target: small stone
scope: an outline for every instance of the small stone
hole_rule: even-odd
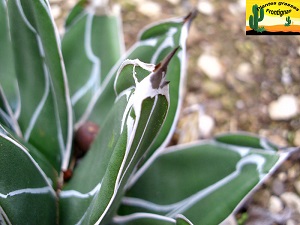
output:
[[[297,222],[291,219],[289,219],[288,221],[287,219],[286,225],[298,225]]]
[[[297,212],[300,212],[300,197],[296,194],[292,192],[287,192],[283,193],[280,197],[285,204],[290,208]]]
[[[157,3],[149,1],[144,1],[143,3],[138,5],[137,9],[140,13],[145,15],[149,17],[158,17],[161,13],[161,6]]]
[[[214,56],[205,53],[199,57],[197,64],[198,66],[209,78],[214,79],[219,79],[223,77],[223,68],[218,58]]]
[[[294,117],[299,113],[299,109],[296,96],[286,94],[279,97],[278,100],[271,102],[268,108],[270,118],[274,120],[288,120]]]
[[[281,82],[285,85],[289,85],[291,84],[293,80],[292,81],[291,71],[289,67],[284,67],[282,70]]]
[[[294,137],[294,141],[293,141],[295,146],[300,146],[300,130],[297,130]]]
[[[241,81],[248,82],[248,83],[253,81],[253,76],[251,76],[252,71],[252,67],[250,63],[245,62],[243,63],[242,63],[237,67],[237,71],[236,78]]]
[[[298,55],[300,56],[300,47],[298,47],[297,50]]]
[[[272,193],[273,193],[278,196],[282,194],[282,192],[283,194],[285,190],[285,186],[283,182],[277,178],[273,180],[272,187],[271,186]]]
[[[287,174],[285,172],[281,172],[278,174],[278,178],[281,182],[285,182],[287,179]]]
[[[298,180],[294,182],[294,186],[298,194],[300,195],[300,180]]]
[[[253,201],[255,205],[258,205],[264,208],[267,208],[269,204],[269,199],[271,195],[269,190],[263,189],[259,190],[258,190],[253,197]]]
[[[215,122],[213,118],[208,115],[204,114],[201,114],[199,111],[199,116],[198,120],[199,128],[200,135],[205,138],[208,138],[211,134],[214,128],[215,124]]]
[[[168,2],[174,5],[176,5],[180,3],[180,0],[167,0]]]
[[[213,14],[215,10],[214,11],[214,7],[211,2],[204,0],[206,1],[199,1],[198,5],[197,6],[197,7],[199,11],[200,12],[206,15],[211,15]]]
[[[280,213],[283,209],[283,204],[279,197],[272,195],[269,200],[269,207],[268,207],[270,211],[270,212],[275,213]]]

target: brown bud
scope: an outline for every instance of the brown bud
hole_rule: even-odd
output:
[[[73,174],[72,170],[71,169],[67,169],[69,170],[63,171],[63,175],[64,181],[69,181],[71,178]]]
[[[94,139],[98,133],[99,131],[99,126],[96,124],[92,122],[88,121],[81,126],[79,128],[76,132],[75,135],[75,150],[77,153],[75,154],[79,157],[83,156],[89,149]]]

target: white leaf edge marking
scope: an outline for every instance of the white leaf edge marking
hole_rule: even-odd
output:
[[[138,47],[143,46],[154,46],[158,43],[156,38],[146,40],[137,42],[129,49],[125,55],[121,56],[121,57],[118,62],[114,65],[105,78],[102,83],[102,84],[92,97],[85,111],[76,123],[75,125],[75,129],[77,129],[88,119],[96,104],[98,99],[99,98],[106,87],[113,78],[123,61],[127,59],[128,55],[135,51]]]
[[[137,170],[135,174],[131,177],[126,186],[126,189],[129,188],[134,185],[134,184],[153,162],[164,150],[170,141],[175,131],[177,122],[179,118],[180,110],[182,106],[183,102],[184,85],[186,77],[186,42],[188,35],[189,25],[186,21],[181,29],[181,32],[179,44],[181,48],[179,52],[177,54],[181,62],[179,87],[178,100],[178,102],[174,118],[173,123],[167,136],[161,145],[155,151],[147,161]],[[183,21],[181,17],[177,19],[171,20],[171,21],[179,23]],[[168,40],[169,43],[174,45],[174,41]],[[169,35],[173,33],[174,32],[173,30],[169,30]],[[168,44],[163,42],[164,47],[169,47],[166,45]],[[170,47],[175,47],[171,45]],[[146,27],[145,30],[147,29]]]
[[[166,85],[157,89],[152,88],[151,77],[155,75],[154,68],[155,70],[155,65],[144,63],[137,59],[135,60],[126,60],[122,65],[121,70],[125,65],[134,64],[133,75],[135,82],[136,87],[134,92],[129,96],[128,92],[132,91],[132,87],[120,94],[125,95],[129,97],[128,102],[124,111],[122,118],[122,123],[120,133],[122,133],[126,122],[127,128],[127,142],[126,146],[125,155],[121,164],[117,178],[115,182],[114,192],[112,197],[109,203],[104,212],[99,219],[96,224],[100,223],[106,212],[109,208],[118,192],[119,185],[123,178],[122,173],[125,174],[131,164],[132,160],[130,161],[128,166],[124,169],[125,164],[135,136],[135,134],[141,114],[141,109],[142,103],[145,99],[149,98],[154,98],[154,103],[149,116],[146,126],[147,127],[152,114],[156,105],[157,101],[157,96],[160,95],[165,96],[169,103],[169,87],[170,86]],[[68,198],[73,197],[78,198],[89,197],[94,195],[100,191],[101,181],[93,190],[85,194],[79,192],[74,190],[67,190],[61,192],[61,198]],[[151,73],[140,82],[139,83],[136,77],[135,66],[139,66],[143,68]],[[134,109],[136,117],[134,121],[129,115],[131,109]],[[85,215],[83,215],[78,224],[84,219]],[[141,140],[143,137],[145,132],[143,132]],[[140,145],[141,141],[137,144]],[[163,77],[164,82],[165,77]],[[134,154],[136,154],[136,150]]]
[[[44,62],[43,61],[43,66],[45,82],[45,90],[43,95],[41,99],[33,113],[28,125],[24,133],[24,138],[27,142],[28,141],[33,128],[40,113],[42,109],[49,94],[49,82],[48,78],[49,74],[48,73],[48,69]],[[43,58],[45,57],[45,53],[42,44],[40,37],[37,32],[27,19],[23,10],[20,0],[16,0],[16,4],[21,17],[29,30],[35,35],[37,43],[38,43],[38,47],[41,57]]]
[[[91,47],[92,39],[92,26],[94,15],[94,13],[89,13],[87,14],[86,15],[86,22],[84,36],[84,47],[86,54],[87,57],[93,65],[92,64],[91,72],[89,78],[84,85],[83,85],[75,92],[71,98],[71,101],[74,106],[93,86],[93,89],[97,90],[101,84],[101,59],[93,53],[92,46]]]
[[[82,199],[91,197],[95,195],[100,190],[101,186],[101,183],[103,182],[98,183],[91,191],[85,193],[74,190],[62,190],[59,195],[61,199],[62,198],[68,198],[73,197],[80,198]]]
[[[234,211],[240,207],[246,200],[267,177],[275,171],[282,162],[288,158],[288,156],[296,149],[286,152],[274,152],[274,150],[265,150],[257,149],[246,147],[240,147],[222,143],[211,140],[206,140],[202,141],[198,141],[191,143],[175,146],[168,147],[161,155],[166,155],[178,151],[183,151],[187,148],[210,144],[219,145],[220,147],[224,147],[231,151],[239,153],[242,158],[237,164],[235,171],[221,180],[210,186],[185,199],[179,202],[167,205],[161,205],[142,199],[131,197],[122,197],[122,203],[126,205],[133,206],[141,207],[146,209],[153,210],[159,212],[165,212],[172,211],[165,215],[167,216],[173,217],[178,214],[182,213],[190,207],[195,203],[200,200],[204,197],[216,190],[224,184],[229,182],[237,176],[238,176],[242,166],[248,163],[256,164],[259,177],[259,180],[255,187],[246,195],[236,207]],[[272,168],[267,174],[262,173],[264,162],[265,164],[265,158],[262,156],[257,154],[249,154],[250,152],[251,151],[259,153],[268,154],[272,155],[277,154],[279,157],[277,161]],[[250,155],[246,156],[248,154]]]
[[[1,224],[6,225],[12,225],[12,224],[9,219],[2,207],[0,205],[0,224],[3,225]]]
[[[135,213],[128,215],[124,216],[120,216],[118,215],[114,217],[113,218],[113,222],[119,224],[117,223],[122,224],[133,221],[139,219],[154,219],[162,221],[164,221],[176,224],[176,220],[169,217],[164,216],[151,213]]]
[[[46,11],[47,11],[53,27],[56,40],[56,46],[60,60],[61,69],[62,73],[62,77],[64,85],[65,91],[65,97],[67,113],[67,134],[66,141],[64,144],[64,151],[62,163],[61,168],[64,172],[68,167],[69,161],[70,160],[72,144],[73,136],[73,114],[71,100],[69,87],[67,77],[65,65],[63,59],[62,52],[60,46],[61,46],[61,42],[58,30],[55,23],[53,16],[50,11],[50,5],[49,1],[42,1],[41,3]],[[58,140],[63,140],[62,131],[61,127],[59,126],[56,128],[58,129],[58,133],[62,133]],[[56,112],[58,116],[58,107],[56,111]],[[60,125],[60,120],[59,123]]]
[[[154,98],[155,96],[155,101],[148,120],[146,127],[148,124],[154,109],[156,105],[158,95],[162,95],[166,97],[166,98],[169,103],[169,86],[165,85],[164,87],[160,87],[157,89],[152,88],[151,77],[155,75],[155,72],[152,72],[139,83],[136,77],[135,71],[133,71],[133,75],[136,85],[135,91],[130,95],[126,108],[124,112],[122,124],[120,133],[122,133],[125,122],[125,118],[127,117],[128,133],[127,143],[126,145],[125,156],[122,161],[115,183],[114,191],[112,196],[109,202],[104,211],[100,217],[95,224],[99,224],[102,220],[106,214],[110,207],[118,192],[119,185],[121,182],[125,173],[130,165],[131,161],[130,161],[128,166],[124,169],[127,158],[133,142],[138,124],[139,118],[140,120],[142,102],[147,98]],[[128,65],[129,62],[134,63],[134,69],[136,65],[141,65],[142,69],[143,68],[149,69],[150,68],[154,70],[156,66],[149,66],[149,64],[142,65],[143,63],[138,60],[128,61],[124,64]],[[134,109],[136,117],[133,124],[132,118],[128,114],[130,113],[130,109]],[[80,221],[84,219],[82,217]],[[143,132],[142,136],[145,134]],[[130,127],[133,125],[133,128]],[[140,141],[138,145],[140,145]],[[165,79],[165,77],[162,78]]]
[[[139,83],[136,77],[135,69],[132,74],[135,81],[135,86],[136,84],[135,90],[130,97],[127,105],[124,113],[129,113],[129,110],[126,110],[127,108],[131,108],[134,110],[136,118],[134,124],[132,131],[128,135],[129,139],[126,145],[125,155],[119,170],[117,178],[115,182],[114,193],[104,211],[100,217],[95,224],[100,224],[100,223],[106,214],[110,207],[118,192],[119,186],[122,180],[134,157],[133,156],[127,167],[128,168],[124,168],[134,139],[141,115],[142,105],[143,101],[148,98],[154,98],[155,96],[154,104],[151,110],[150,115],[146,124],[146,127],[148,124],[154,109],[156,105],[157,100],[157,96],[160,95],[165,96],[169,104],[169,85],[161,86],[157,89],[152,87],[151,77],[156,76],[155,71],[153,71]],[[142,68],[149,68],[149,63],[142,66]],[[140,140],[137,147],[134,152],[135,155],[138,148],[141,142]],[[145,133],[145,128],[143,133],[141,139],[142,140]],[[165,77],[162,77],[162,82],[165,82]],[[150,66],[153,70],[155,67]],[[133,61],[136,62],[140,63],[140,61]],[[136,64],[134,64],[134,68]]]
[[[14,130],[14,131],[18,136],[22,138],[23,136],[22,132],[20,128],[17,120],[14,113],[13,112],[9,104],[6,96],[0,83],[0,97],[1,95],[3,100],[4,106],[5,108],[7,113],[6,113],[0,109],[0,113],[7,121],[11,121],[12,122],[12,126]]]
[[[10,142],[20,149],[31,161],[33,164],[37,169],[44,180],[45,184],[47,184],[47,186],[39,188],[29,188],[16,190],[12,191],[7,194],[0,193],[0,198],[6,198],[7,196],[16,195],[27,193],[38,194],[43,194],[46,192],[50,192],[55,198],[56,196],[56,194],[51,185],[49,179],[44,172],[39,166],[29,153],[27,149],[19,143],[13,139],[8,136],[4,133],[5,132],[8,133],[1,124],[0,126],[0,137]],[[1,130],[5,131],[3,132],[2,131]]]
[[[56,27],[54,21],[53,17],[49,10],[50,6],[48,1],[39,1],[49,16],[51,22],[53,27],[56,40],[58,54],[60,58],[60,63],[62,71],[62,76],[64,84],[65,92],[65,98],[67,111],[68,125],[66,143],[64,141],[64,137],[63,137],[59,114],[57,105],[55,108],[55,113],[57,125],[57,132],[60,149],[62,155],[65,153],[62,165],[62,168],[67,168],[70,156],[71,150],[72,139],[73,129],[73,124],[72,111],[70,99],[69,88],[67,82],[65,67],[63,61],[62,54],[60,50],[60,40],[58,32]],[[43,66],[44,74],[45,75],[46,89],[43,96],[41,101],[38,105],[30,121],[28,128],[27,128],[24,136],[25,140],[28,140],[34,125],[39,115],[46,100],[48,94],[47,89],[49,92],[49,86],[51,82],[53,89],[53,85],[51,81],[51,77],[49,73],[49,70],[44,60]],[[37,32],[29,22],[26,17],[21,4],[20,0],[16,0],[17,7],[23,20],[27,26],[36,36],[40,54],[43,59],[45,58],[45,53],[41,39]],[[53,92],[52,95],[57,100],[55,92]]]
[[[6,103],[5,103],[7,110],[13,119],[15,124],[15,130],[16,134],[20,137],[24,137],[17,121],[19,117],[21,108],[21,99],[18,84],[17,80],[16,79],[14,84],[17,98],[17,102],[15,112],[13,112],[12,108],[9,104],[6,96],[3,89],[2,88],[0,83],[0,87],[3,94],[2,95],[5,99]],[[8,30],[10,30],[10,26],[8,16],[8,11],[7,4],[5,0],[1,0],[1,5],[2,3],[3,7],[6,12],[7,20],[7,24]],[[10,31],[8,35],[10,40],[11,40],[11,36]]]

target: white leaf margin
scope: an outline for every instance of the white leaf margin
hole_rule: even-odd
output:
[[[44,194],[49,192],[52,196],[56,198],[56,193],[52,187],[51,183],[51,179],[48,177],[46,175],[29,153],[27,149],[22,145],[18,142],[12,138],[7,135],[10,134],[6,131],[4,127],[0,124],[0,137],[10,142],[20,149],[30,160],[42,177],[44,179],[46,186],[38,188],[28,188],[16,190],[13,190],[8,193],[0,193],[0,198],[6,199],[8,196],[12,196],[29,193],[32,194]]]
[[[233,211],[233,213],[237,211],[245,202],[257,189],[267,178],[271,176],[278,167],[294,152],[299,150],[299,148],[288,148],[281,150],[277,152],[272,149],[267,145],[268,149],[257,149],[249,147],[244,147],[231,145],[223,143],[213,140],[201,140],[203,141],[198,141],[181,145],[172,146],[164,149],[166,150],[159,155],[165,155],[174,152],[179,151],[183,151],[188,148],[195,147],[203,145],[211,144],[225,148],[228,150],[236,152],[242,157],[237,164],[235,171],[214,184],[178,202],[167,205],[162,205],[141,199],[132,197],[123,197],[122,204],[130,206],[140,207],[145,209],[163,213],[167,213],[165,216],[169,218],[174,218],[178,215],[182,213],[194,204],[200,200],[204,197],[215,191],[220,187],[229,182],[237,176],[238,176],[241,169],[243,165],[249,163],[257,165],[257,170],[259,174],[259,182],[255,186],[238,204]],[[267,174],[262,173],[262,170],[265,163],[265,159],[262,155],[255,154],[255,152],[273,155],[275,154],[279,156],[278,160]],[[134,213],[124,216],[116,215],[116,222],[126,221],[135,219],[137,215],[138,217],[142,215],[138,213]],[[265,137],[260,139],[261,144],[267,144]],[[254,154],[249,154],[251,150]]]

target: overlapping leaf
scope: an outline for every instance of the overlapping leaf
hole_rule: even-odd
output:
[[[0,222],[4,224],[40,224],[43,220],[43,224],[47,224],[51,225],[56,223],[57,216],[56,213],[56,194],[49,182],[49,179],[31,156],[26,148],[10,136],[4,128],[0,126],[0,143],[1,148],[0,155],[0,206]]]
[[[77,123],[77,127],[87,120],[93,121],[101,126],[113,105],[116,98],[114,91],[114,83],[117,72],[122,63],[126,59],[138,59],[144,62],[155,64],[159,63],[165,56],[175,48],[179,46],[181,47],[173,61],[170,64],[168,70],[167,80],[172,80],[170,87],[170,101],[171,99],[169,114],[167,120],[168,122],[164,129],[165,131],[160,136],[163,140],[169,133],[170,129],[176,122],[175,116],[178,108],[180,105],[183,86],[183,82],[185,78],[185,61],[186,41],[188,30],[190,23],[193,18],[195,13],[193,13],[187,17],[167,20],[150,26],[141,33],[139,39],[109,72],[103,82],[103,85],[96,91],[84,113]]]
[[[82,0],[74,7],[69,16],[66,23],[66,31],[62,43],[62,49],[71,92],[71,98],[75,114],[77,120],[81,117],[92,97],[99,88],[101,88],[109,71],[119,59],[123,53],[123,41],[122,30],[120,24],[120,19],[119,12],[109,10],[106,5],[97,5],[95,1]]]
[[[205,224],[209,225],[218,224],[234,211],[236,207],[251,190],[268,176],[289,154],[282,152],[277,152],[275,146],[264,139],[244,134],[240,134],[219,136],[216,140],[198,142],[182,146],[178,146],[167,148],[165,153],[160,155],[137,182],[126,194],[122,201],[123,205],[119,210],[119,214],[125,217],[118,216],[116,220],[117,224],[134,224],[141,219],[139,213],[144,212],[152,214],[156,214],[165,217],[174,218],[179,214],[183,214],[194,224]],[[233,144],[233,139],[238,141]]]
[[[118,99],[102,129],[100,133],[88,154],[80,163],[76,169],[73,177],[61,193],[61,215],[74,215],[72,216],[62,216],[62,224],[70,224],[79,222],[85,224],[96,223],[100,223],[104,224],[109,222],[117,209],[124,192],[124,188],[129,177],[155,138],[161,127],[165,119],[169,104],[169,91],[168,82],[165,82],[165,69],[171,58],[175,54],[175,49],[167,59],[160,65],[156,67],[152,66],[147,72],[151,74],[139,81],[134,70],[131,75],[135,81],[135,85],[124,90],[118,95]],[[160,84],[156,86],[158,79]]]
[[[7,9],[5,0],[0,0],[0,28],[2,32],[0,34],[0,70],[0,123],[4,124],[15,132],[19,135],[21,135],[20,129],[16,120],[19,112],[19,100],[18,85],[16,79],[12,48],[12,44],[10,38],[9,31],[9,27],[7,15]]]
[[[3,18],[4,11],[6,19],[2,22],[7,23],[5,35],[1,36],[1,42],[8,43],[3,54],[7,54],[9,62],[6,67],[8,71],[1,71],[1,84],[2,108],[11,124],[9,124],[16,133],[37,148],[59,172],[62,162],[62,158],[64,154],[69,154],[71,149],[72,133],[72,115],[68,87],[57,36],[47,2],[42,0],[38,1],[26,1],[22,0],[8,1],[6,10],[6,1],[1,0],[1,18]],[[6,63],[7,58],[1,57],[0,65]],[[68,160],[66,160],[64,167],[68,164]]]

